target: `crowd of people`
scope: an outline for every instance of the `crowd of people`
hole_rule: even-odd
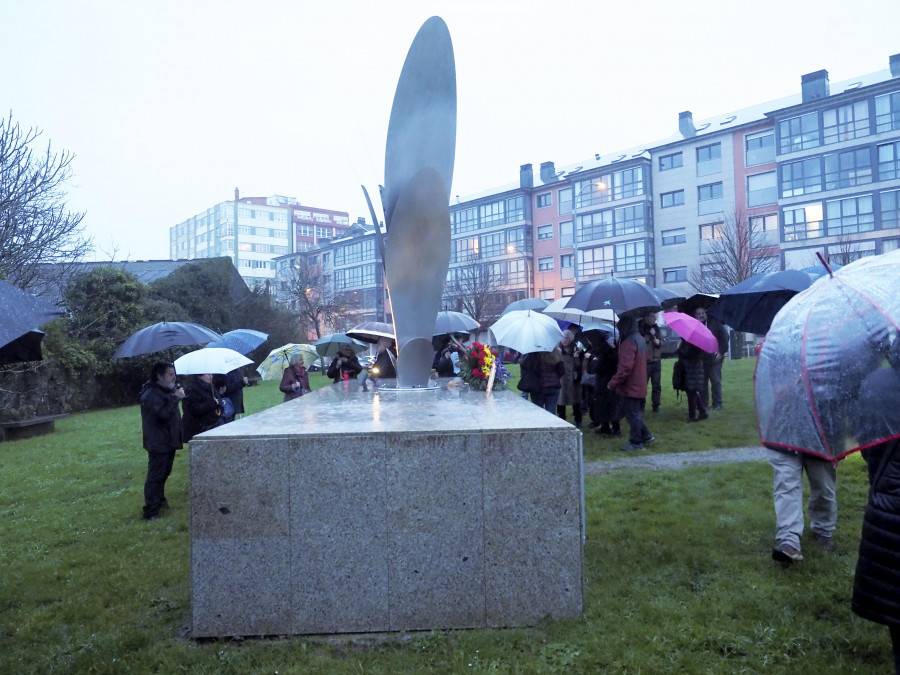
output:
[[[638,317],[623,315],[613,333],[595,329],[582,332],[580,325],[572,324],[563,334],[563,338],[552,351],[527,354],[521,362],[522,373],[533,372],[537,377],[526,374],[523,380],[539,382],[525,392],[533,402],[565,420],[570,407],[573,423],[579,428],[591,427],[598,435],[622,437],[621,420],[626,419],[629,427],[629,441],[622,451],[640,450],[655,440],[644,419],[648,397],[652,413],[660,413],[662,388],[661,361],[663,339],[658,323],[658,312],[650,311]],[[704,308],[698,307],[693,316],[706,325],[716,338],[719,352],[710,354],[683,340],[677,349],[678,361],[686,376],[685,389],[689,406],[688,423],[707,419],[708,396],[712,391],[712,409],[722,409],[722,360],[728,349],[728,333],[721,323],[707,316]]]

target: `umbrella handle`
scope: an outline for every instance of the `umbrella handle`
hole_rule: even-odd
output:
[[[826,269],[830,277],[833,278],[834,274],[831,268],[821,252],[815,252],[820,261]]]

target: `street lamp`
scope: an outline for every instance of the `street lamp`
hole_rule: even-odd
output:
[[[579,281],[578,264],[578,224],[577,220],[578,216],[578,200],[585,191],[595,189],[599,191],[607,190],[608,186],[604,182],[600,181],[595,183],[591,181],[587,185],[583,185],[575,194],[573,185],[572,217],[573,245],[573,268],[574,286],[577,291]]]
[[[528,255],[526,251],[520,251],[512,244],[508,244],[506,251],[509,254],[519,254],[523,259],[524,263],[524,267],[526,290],[526,298],[531,298],[530,282],[530,278],[528,266]]]

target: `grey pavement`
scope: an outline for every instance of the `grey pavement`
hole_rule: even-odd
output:
[[[632,456],[624,452],[622,456],[611,460],[591,461],[585,461],[585,476],[596,475],[620,469],[651,470],[668,469],[678,469],[692,466],[731,463],[739,463],[766,460],[766,450],[760,446],[752,446],[688,452]]]

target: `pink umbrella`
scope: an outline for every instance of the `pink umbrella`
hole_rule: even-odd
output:
[[[686,314],[679,312],[666,312],[663,316],[666,324],[687,342],[709,353],[716,353],[718,349],[718,341],[710,330],[700,321]]]

